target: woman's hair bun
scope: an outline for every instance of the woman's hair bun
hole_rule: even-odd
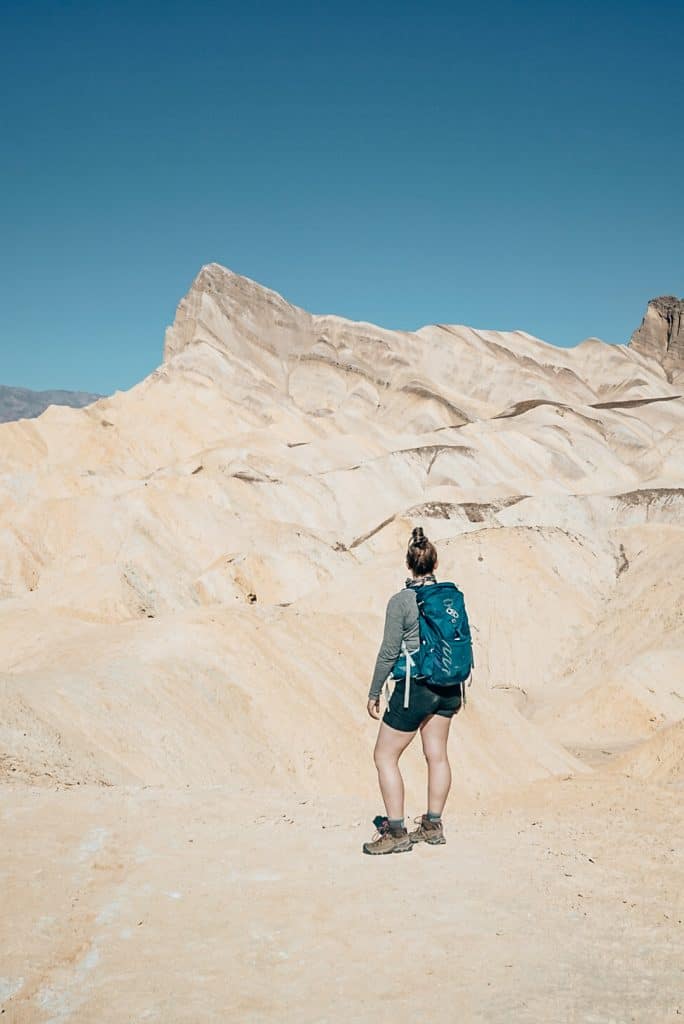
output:
[[[426,547],[428,543],[428,539],[425,535],[423,529],[420,527],[415,527],[412,531],[410,547],[412,547],[421,549]]]
[[[437,564],[437,552],[434,546],[425,535],[421,527],[415,527],[412,531],[408,547],[406,559],[407,566],[416,577],[432,574]]]

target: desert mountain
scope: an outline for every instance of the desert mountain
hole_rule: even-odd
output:
[[[432,326],[411,334],[304,312],[275,293],[214,264],[201,270],[166,334],[163,365],[136,387],[78,410],[52,406],[41,417],[1,427],[3,528],[0,623],[4,654],[5,742],[22,773],[34,775],[57,741],[64,776],[161,782],[172,778],[211,781],[242,775],[246,749],[261,742],[265,708],[275,704],[292,726],[270,736],[260,769],[333,785],[338,775],[329,747],[339,727],[357,749],[365,690],[386,597],[403,582],[402,550],[411,524],[419,522],[441,543],[443,571],[463,583],[479,633],[478,684],[472,704],[492,747],[483,786],[568,768],[563,707],[572,693],[572,721],[609,699],[643,704],[639,728],[624,737],[650,737],[654,720],[668,722],[680,711],[675,683],[681,664],[681,539],[684,402],[656,358],[593,340],[566,351],[519,332],[507,334],[455,326]],[[163,720],[167,743],[131,743],[129,707],[153,736]],[[319,728],[311,738],[306,707],[337,707],[334,732]],[[655,657],[673,666],[652,694],[644,665]],[[519,725],[505,730],[508,753],[494,724],[498,717]],[[524,693],[526,705],[510,707],[510,693]],[[224,731],[239,706],[241,728]],[[552,735],[536,723],[553,716]],[[365,767],[360,748],[351,763]],[[593,689],[608,680],[614,690]]]
[[[25,418],[32,418],[41,414],[49,405],[59,405],[79,408],[87,405],[97,400],[101,396],[94,394],[76,391],[54,390],[36,391],[25,388],[0,385],[0,423]]]
[[[453,766],[466,843],[450,876],[456,894],[484,863],[481,898],[497,892],[500,879],[530,877],[542,900],[534,915],[583,914],[582,899],[599,877],[595,849],[624,873],[619,884],[602,875],[601,892],[622,907],[624,887],[643,893],[644,866],[619,859],[645,844],[669,857],[671,815],[684,768],[684,403],[678,369],[681,349],[676,317],[651,304],[644,325],[627,348],[589,339],[570,351],[526,335],[439,324],[403,332],[307,312],[254,282],[212,263],[201,270],[166,333],[162,364],[139,385],[78,410],[52,406],[39,417],[0,426],[0,748],[11,820],[23,821],[30,807],[47,823],[56,865],[83,887],[88,914],[73,927],[74,967],[52,967],[56,947],[27,931],[26,942],[45,948],[45,986],[12,988],[30,1020],[68,1019],[48,994],[67,986],[76,1020],[104,1019],[95,999],[110,999],[131,947],[147,957],[142,910],[121,930],[118,914],[166,877],[164,904],[180,898],[189,877],[204,879],[218,908],[227,876],[240,886],[239,992],[232,1019],[278,1020],[258,972],[264,935],[291,934],[288,913],[261,908],[264,885],[281,892],[270,855],[280,842],[304,872],[294,889],[300,922],[309,863],[277,822],[304,822],[321,871],[320,936],[341,970],[336,936],[324,924],[358,908],[358,894],[385,881],[334,872],[321,841],[339,824],[330,808],[354,805],[363,821],[378,810],[370,753],[374,730],[364,708],[387,597],[404,584],[404,549],[411,526],[420,524],[439,546],[441,575],[462,585],[475,629],[477,669],[468,704],[454,725]],[[182,961],[209,971],[202,936],[207,910],[199,910]],[[367,963],[395,949],[371,920],[357,944]],[[94,951],[113,965],[91,996],[81,959]],[[420,751],[406,754],[410,806],[423,806]],[[239,808],[252,846],[248,865],[226,819],[227,805]],[[675,945],[653,960],[653,984],[664,1001]],[[344,984],[370,993],[366,1020],[377,1019],[377,1002],[360,960]],[[622,992],[632,974],[606,955],[611,992]],[[595,1006],[593,962],[572,1013]],[[116,1019],[140,1019],[143,1002],[130,989]],[[27,839],[16,854],[28,873],[44,854]],[[294,1010],[292,1019],[323,1020],[328,988],[314,1007]],[[582,929],[548,969],[587,949]],[[165,910],[157,920],[156,943],[178,929]],[[396,900],[403,908],[425,880],[415,875]],[[211,1019],[201,1001],[173,1020]],[[542,940],[527,978],[546,973]],[[541,1001],[537,1018],[520,1009],[520,1020],[550,1019],[556,1010]],[[503,1001],[482,1018],[495,1023],[511,1018]],[[608,944],[619,927],[611,909],[600,941]],[[629,823],[637,805],[651,824],[645,833]],[[107,897],[87,866],[104,864]],[[514,951],[523,927],[511,909],[510,934]],[[479,967],[468,991],[489,992]],[[557,838],[535,838],[542,818]],[[204,859],[173,870],[201,846]],[[434,921],[448,948],[449,920]],[[290,999],[273,970],[273,993]],[[17,893],[17,919],[32,877]],[[511,806],[534,808],[513,821]],[[563,779],[583,787],[575,800]],[[488,919],[504,904],[492,895]],[[352,917],[339,927],[358,934]],[[571,884],[573,903],[558,894]]]
[[[504,333],[445,325],[427,326],[414,333],[392,331],[331,316],[313,316],[285,301],[281,296],[214,264],[202,269],[165,337],[165,367],[204,369],[210,378],[225,379],[227,366],[215,363],[216,354],[223,356],[237,382],[261,382],[272,400],[277,396],[314,417],[350,414],[359,420],[365,409],[389,425],[424,431],[513,411],[524,402],[573,402],[586,405],[609,401],[664,397],[675,394],[653,352],[643,355],[637,347],[610,346],[591,338],[574,349],[560,349],[522,332]]]

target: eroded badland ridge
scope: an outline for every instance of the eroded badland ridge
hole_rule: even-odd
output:
[[[391,1004],[393,1021],[416,1020],[427,978],[446,997],[432,1016],[437,1021],[674,1021],[682,980],[681,788],[684,777],[684,421],[681,302],[656,299],[628,347],[591,340],[565,351],[527,335],[439,324],[406,333],[307,312],[255,283],[212,263],[201,270],[166,333],[163,364],[137,386],[78,410],[53,407],[37,418],[0,426],[0,745],[7,887],[0,1002],[17,1021],[371,1021]],[[429,858],[361,858],[367,819],[379,810],[371,761],[373,726],[365,715],[365,696],[387,596],[403,584],[402,552],[411,525],[420,523],[439,545],[442,575],[462,584],[476,631],[476,678],[468,705],[454,722],[449,844]],[[410,811],[424,809],[419,750],[409,750],[406,767]],[[450,951],[467,942],[473,957],[456,973]],[[385,927],[388,899],[412,925]]]

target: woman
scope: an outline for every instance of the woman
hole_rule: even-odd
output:
[[[374,752],[374,758],[388,821],[381,828],[377,839],[363,845],[364,854],[381,854],[407,852],[419,841],[434,845],[446,843],[441,815],[451,786],[451,773],[447,753],[447,743],[451,719],[461,706],[461,685],[435,687],[425,682],[410,687],[408,706],[405,697],[406,679],[399,678],[380,726]],[[407,551],[406,564],[411,573],[404,589],[390,598],[387,608],[383,640],[378,654],[368,697],[368,712],[373,719],[380,719],[380,696],[383,685],[402,651],[415,652],[420,647],[419,618],[416,589],[436,583],[434,573],[438,563],[436,549],[418,526],[413,530]],[[404,786],[398,763],[401,755],[419,730],[428,770],[427,810],[419,820],[418,828],[409,834],[404,824]]]

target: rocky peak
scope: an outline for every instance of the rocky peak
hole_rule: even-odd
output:
[[[648,304],[647,310],[640,326],[632,335],[629,346],[641,354],[654,358],[663,365],[669,377],[684,371],[684,300],[673,296],[663,296],[651,300]]]
[[[210,263],[202,267],[186,296],[179,305],[174,323],[166,330],[164,356],[166,362],[190,345],[203,341],[235,356],[242,355],[249,359],[258,359],[258,349],[269,351],[280,356],[287,354],[290,348],[297,350],[297,338],[310,328],[311,315],[288,302],[278,293],[215,263]]]

